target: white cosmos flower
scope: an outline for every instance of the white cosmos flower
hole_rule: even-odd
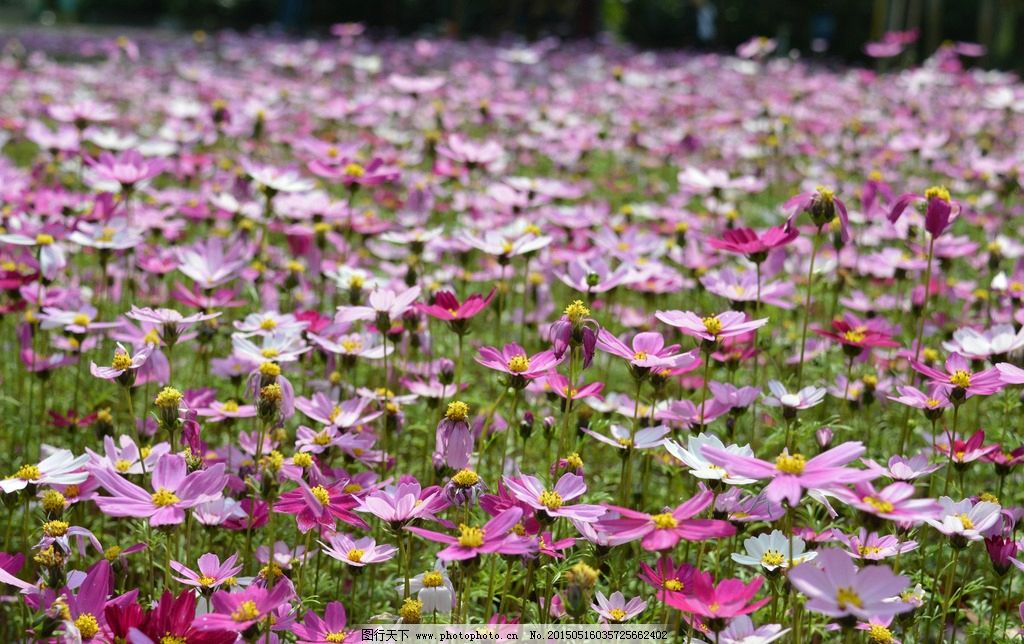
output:
[[[702,450],[705,445],[734,454],[753,457],[753,450],[748,446],[726,445],[716,436],[703,433],[689,437],[686,449],[673,440],[666,440],[665,445],[670,454],[689,467],[693,476],[707,480],[720,480],[725,483],[736,485],[744,485],[752,483],[754,479],[732,476],[723,468],[712,463],[704,457]]]
[[[28,464],[24,465],[8,478],[0,480],[0,488],[6,493],[17,492],[31,485],[75,485],[80,484],[86,480],[88,473],[82,469],[88,460],[88,455],[75,456],[70,450],[61,449],[54,452],[36,465]]]
[[[780,568],[787,569],[792,565],[797,565],[813,559],[818,555],[813,551],[805,552],[805,541],[798,537],[794,537],[792,543],[792,557],[790,557],[790,544],[787,535],[777,529],[768,534],[763,534],[745,539],[744,543],[746,554],[733,553],[731,557],[736,563],[749,566],[760,566],[769,572]]]

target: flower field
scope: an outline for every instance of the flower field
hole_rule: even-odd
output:
[[[666,624],[674,642],[998,642],[1019,640],[1024,596],[1021,521],[1024,248],[1021,236],[1024,88],[1015,76],[976,68],[977,46],[948,43],[917,68],[833,68],[773,54],[771,40],[751,40],[735,56],[637,51],[613,44],[540,41],[531,45],[370,38],[358,25],[337,25],[330,38],[301,40],[223,34],[107,36],[26,30],[0,56],[0,379],[0,641],[130,643],[359,642],[362,623]]]

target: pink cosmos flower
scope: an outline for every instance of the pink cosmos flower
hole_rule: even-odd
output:
[[[407,526],[405,529],[429,540],[449,544],[437,554],[438,558],[447,561],[459,561],[473,558],[479,555],[493,553],[511,555],[525,555],[537,551],[537,542],[532,539],[519,536],[511,530],[521,519],[523,512],[520,508],[512,507],[492,518],[482,527],[459,524],[459,537],[440,533],[419,527]]]
[[[966,441],[961,437],[946,433],[942,433],[935,437],[933,442],[937,450],[948,457],[955,464],[962,465],[976,461],[1000,450],[999,444],[984,445],[985,435],[984,430],[977,430]]]
[[[215,631],[224,630],[240,633],[261,622],[271,613],[294,597],[295,592],[290,580],[282,578],[271,590],[261,586],[253,585],[240,592],[217,591],[211,598],[212,611],[195,619],[194,626],[200,631]]]
[[[645,376],[653,368],[686,368],[698,362],[699,358],[694,352],[678,353],[679,345],[665,346],[663,335],[655,332],[645,332],[636,334],[633,338],[630,347],[613,334],[602,328],[598,333],[597,344],[598,349],[627,360],[636,376]]]
[[[338,323],[347,323],[362,320],[377,320],[377,326],[385,330],[390,327],[390,322],[399,319],[408,310],[419,295],[421,290],[419,286],[414,286],[398,293],[388,289],[379,289],[374,291],[369,295],[369,306],[339,306],[334,321]]]
[[[896,455],[890,457],[886,468],[875,461],[870,459],[863,459],[864,463],[870,468],[876,469],[880,474],[899,481],[910,481],[927,475],[941,468],[943,464],[930,464],[928,456],[920,453],[908,458]]]
[[[545,489],[540,480],[534,477],[521,474],[517,477],[504,477],[504,481],[509,493],[519,501],[535,510],[544,512],[550,517],[562,517],[586,523],[594,522],[606,513],[603,506],[582,504],[568,505],[564,504],[583,495],[587,489],[582,477],[569,473],[564,473],[551,490]]]
[[[103,181],[115,182],[119,184],[124,191],[130,190],[140,183],[161,174],[166,168],[165,162],[159,159],[147,160],[137,150],[128,150],[118,155],[107,152],[101,153],[98,159],[86,157],[86,161],[92,169],[95,177]]]
[[[745,334],[763,326],[769,322],[768,318],[753,320],[747,320],[745,313],[734,311],[729,311],[713,316],[703,318],[690,311],[671,310],[667,311],[658,310],[655,315],[657,319],[666,324],[680,329],[685,334],[709,342],[717,342],[724,339]]]
[[[350,566],[362,567],[368,564],[384,562],[393,558],[398,551],[395,546],[387,545],[377,545],[373,537],[365,537],[353,540],[349,535],[338,533],[329,538],[329,543],[319,542],[322,548],[323,553]]]
[[[886,535],[882,536],[874,532],[868,533],[867,529],[861,527],[857,535],[847,535],[840,532],[836,533],[838,540],[844,543],[848,548],[845,552],[854,559],[862,559],[870,561],[877,561],[915,550],[918,546],[917,541],[906,541],[902,542],[894,535]]]
[[[912,604],[892,600],[906,588],[910,581],[907,577],[895,575],[888,566],[874,565],[858,569],[844,551],[837,549],[820,550],[818,557],[812,562],[795,567],[789,573],[788,578],[794,587],[809,598],[806,606],[809,610],[836,618],[852,616],[862,620],[890,616],[914,609]]]
[[[699,541],[730,536],[736,533],[735,527],[727,521],[712,519],[693,519],[712,503],[715,495],[712,491],[705,489],[670,511],[667,507],[663,513],[652,515],[616,506],[606,506],[610,512],[597,522],[596,529],[610,533],[609,541],[610,545],[618,545],[639,539],[643,548],[650,551],[671,550],[680,540]],[[619,518],[612,518],[611,513],[617,513]]]
[[[951,387],[950,399],[955,404],[975,395],[989,395],[1000,391],[1003,386],[1001,373],[996,367],[973,373],[969,359],[957,353],[952,353],[946,359],[944,372],[933,368],[921,362],[911,361],[913,369],[926,376],[934,383]]]
[[[565,358],[556,358],[554,352],[550,350],[546,350],[531,356],[519,345],[515,343],[508,343],[500,351],[496,348],[486,346],[479,348],[479,355],[475,357],[476,362],[488,368],[508,374],[510,386],[525,385],[527,381],[542,377],[560,363]]]
[[[324,618],[320,618],[314,611],[307,612],[301,624],[292,625],[291,630],[297,637],[297,644],[326,644],[330,643],[345,644],[355,644],[362,641],[361,633],[355,629],[346,630],[347,620],[345,610],[341,602],[333,601],[325,605]]]
[[[749,228],[737,228],[724,231],[721,239],[709,237],[707,242],[711,247],[733,253],[744,255],[755,262],[764,261],[771,250],[785,245],[797,238],[798,232],[794,230],[787,231],[782,227],[772,227],[760,234]]]
[[[832,493],[843,502],[864,512],[884,519],[898,522],[902,524],[919,522],[932,517],[940,510],[939,506],[933,499],[912,499],[915,492],[914,486],[903,482],[894,482],[880,491],[869,481],[861,481],[856,484],[853,490],[842,487],[832,488]]]
[[[801,454],[784,451],[772,463],[755,458],[725,451],[706,445],[702,449],[704,456],[713,463],[726,469],[733,475],[757,479],[772,479],[764,491],[767,498],[777,504],[786,499],[792,508],[798,504],[804,489],[829,489],[837,485],[874,479],[874,472],[841,467],[859,458],[865,453],[865,446],[857,440],[839,445],[808,460]]]
[[[985,533],[998,523],[1001,517],[1001,507],[996,503],[985,501],[980,501],[976,503],[969,498],[956,502],[951,497],[941,496],[938,501],[940,508],[934,518],[926,519],[927,523],[943,534],[963,543],[982,540]]]
[[[647,608],[647,602],[640,597],[633,597],[627,602],[623,594],[618,591],[613,592],[611,596],[607,597],[598,590],[595,596],[596,600],[591,606],[601,617],[604,622],[621,623],[629,620],[641,614]]]
[[[604,383],[598,382],[590,383],[585,385],[581,384],[582,380],[578,381],[576,386],[570,387],[569,379],[562,374],[552,371],[547,376],[545,383],[545,390],[553,392],[563,399],[567,399],[578,400],[590,397],[596,397],[600,398],[600,393],[604,387]]]
[[[119,476],[115,471],[96,466],[90,470],[95,479],[113,496],[97,496],[94,500],[103,512],[110,516],[148,518],[150,525],[155,526],[181,524],[185,519],[185,510],[219,498],[227,482],[224,463],[218,463],[209,468],[188,474],[185,459],[177,454],[166,454],[159,461],[153,471],[151,482],[154,492],[151,493]]]
[[[440,489],[436,487],[422,489],[419,483],[410,477],[410,480],[402,480],[395,486],[389,486],[375,491],[361,498],[357,498],[357,511],[370,513],[395,526],[400,527],[413,519],[430,517],[436,509],[435,501],[440,500]]]
[[[121,382],[126,382],[129,386],[134,380],[134,375],[127,378],[121,378],[127,373],[131,373],[145,365],[156,346],[147,343],[137,352],[133,356],[119,341],[110,367],[100,367],[93,361],[90,365],[90,372],[95,377],[106,380],[117,380]]]
[[[237,560],[237,553],[233,554],[222,562],[216,554],[206,553],[198,558],[198,571],[194,571],[177,561],[170,561],[170,567],[182,577],[174,577],[174,579],[185,585],[196,587],[205,593],[211,592],[231,578],[236,576],[243,569],[242,565],[235,565]]]

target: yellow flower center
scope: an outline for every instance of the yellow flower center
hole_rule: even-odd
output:
[[[262,376],[270,378],[275,378],[281,374],[281,369],[279,365],[273,362],[265,362],[260,365],[259,371]]]
[[[79,496],[80,490],[79,485],[67,485],[63,493],[64,497],[69,498],[75,498]]]
[[[816,190],[819,199],[822,203],[829,204],[833,203],[835,196],[834,191],[828,187],[822,186],[818,186]]]
[[[119,459],[114,463],[115,470],[120,473],[124,473],[128,471],[131,467],[131,462],[125,459]]]
[[[562,506],[563,500],[561,496],[558,492],[551,490],[543,490],[539,496],[539,502],[545,507],[551,510],[557,510]]]
[[[966,388],[970,387],[971,381],[971,374],[964,370],[956,370],[950,377],[950,381],[954,386],[966,389]]]
[[[317,434],[313,439],[313,443],[319,446],[326,446],[331,442],[331,438],[326,431]]]
[[[766,550],[761,557],[761,564],[768,566],[781,566],[785,561],[784,555],[780,552],[772,550]]]
[[[299,452],[294,455],[292,459],[294,465],[304,468],[310,467],[312,465],[313,461],[312,457],[307,453],[303,452]]]
[[[462,547],[476,548],[481,547],[484,542],[484,532],[481,528],[469,526],[465,524],[460,524],[459,527],[460,534],[458,538],[458,542]]]
[[[361,485],[353,482],[348,484],[344,486],[343,491],[347,493],[352,494],[359,492],[363,489]]]
[[[778,456],[775,461],[777,470],[785,474],[798,475],[803,473],[806,464],[806,460],[804,456],[800,454],[793,454],[783,453]]]
[[[158,394],[154,400],[154,404],[158,407],[168,409],[178,408],[183,398],[183,394],[178,390],[172,387],[164,387]]]
[[[858,547],[858,553],[862,556],[872,556],[880,554],[883,550],[879,547],[875,546],[866,546],[862,545]]]
[[[843,334],[844,339],[852,343],[862,343],[865,339],[866,335],[863,331],[859,330],[850,330]]]
[[[201,575],[198,579],[199,584],[204,587],[209,587],[215,584],[216,580],[212,577],[205,575]]]
[[[868,630],[868,634],[870,641],[882,644],[889,644],[895,641],[891,631],[886,627],[879,624],[870,624]]]
[[[344,172],[347,176],[357,178],[364,176],[366,172],[363,166],[359,164],[355,163],[349,163],[344,167]]]
[[[585,306],[581,300],[575,300],[565,308],[563,312],[570,321],[575,324],[580,322],[584,318],[590,315],[590,309]]]
[[[457,486],[467,488],[477,484],[481,478],[471,469],[466,468],[461,470],[452,477],[451,481],[457,485]]]
[[[112,368],[118,370],[122,371],[130,369],[132,366],[132,358],[126,353],[116,353],[111,364]]]
[[[235,400],[230,400],[222,404],[222,410],[226,412],[233,413],[239,411],[239,405]]]
[[[91,320],[87,315],[80,313],[73,317],[72,321],[74,325],[85,327],[90,324]]]
[[[662,513],[651,516],[651,518],[658,529],[670,529],[678,527],[678,522],[671,513]]]
[[[617,441],[621,446],[625,448],[629,448],[633,446],[633,441],[629,438],[618,438]]]
[[[621,622],[626,618],[626,614],[624,610],[619,608],[614,608],[609,611],[609,615],[611,619],[617,622]]]
[[[701,320],[707,333],[713,336],[716,336],[722,332],[722,324],[717,317],[706,317]]]
[[[940,406],[942,404],[938,399],[930,398],[925,401],[926,408],[934,409]]]
[[[442,574],[437,571],[431,571],[423,574],[422,583],[423,587],[428,588],[438,587],[442,586],[444,582]]]
[[[421,613],[423,605],[422,601],[410,597],[406,597],[399,612],[400,616],[404,623],[418,623],[421,618]]]
[[[528,357],[524,355],[517,355],[508,360],[507,365],[508,370],[514,373],[522,373],[527,371],[530,366],[530,361]]]
[[[356,352],[362,349],[362,342],[357,339],[345,339],[347,340],[342,340],[341,345],[345,351],[351,353]]]
[[[841,587],[837,589],[836,600],[838,607],[842,610],[846,610],[848,606],[860,608],[863,606],[862,600],[856,590],[851,587]]]
[[[84,613],[75,619],[74,623],[81,635],[83,639],[88,639],[93,637],[100,631],[100,627],[98,621],[92,614]]]
[[[880,513],[890,513],[893,511],[894,507],[892,503],[883,499],[877,498],[878,497],[867,496],[862,499],[864,503],[868,504]]]
[[[283,398],[283,392],[280,385],[276,384],[265,385],[260,391],[260,398],[269,402],[280,402]]]
[[[57,537],[65,535],[70,527],[68,523],[63,521],[55,520],[53,521],[49,521],[43,524],[42,528],[45,535],[49,537]]]
[[[36,244],[42,246],[51,245],[56,242],[52,235],[41,233],[35,237]]]
[[[164,635],[159,641],[160,644],[187,644],[187,642],[184,638],[172,635]]]
[[[365,553],[364,550],[356,548],[351,548],[347,554],[347,558],[351,561],[356,563],[360,563]]]
[[[325,634],[324,638],[327,642],[334,643],[343,643],[348,635],[347,631],[332,631]]]
[[[159,334],[155,328],[147,332],[143,339],[144,343],[155,346],[160,344],[161,340]]]
[[[231,618],[237,622],[244,622],[253,620],[259,616],[259,611],[254,600],[246,600],[241,603],[237,609],[231,613]]]
[[[932,186],[925,191],[925,198],[929,200],[934,199],[938,199],[947,202],[947,203],[951,201],[951,196],[947,188],[940,186]]]
[[[278,325],[275,320],[270,318],[265,318],[267,319],[262,320],[259,327],[263,330],[271,330],[275,329]]]
[[[271,348],[266,348],[261,350],[261,354],[264,358],[271,359],[278,357],[280,353],[277,349]]]
[[[999,504],[999,499],[993,494],[989,492],[983,492],[978,497],[979,501],[992,503]],[[1011,455],[1005,455],[1008,459],[1012,459],[1014,457]]]
[[[327,505],[330,500],[330,496],[328,490],[322,486],[318,485],[311,488],[311,493],[317,500],[321,505]]]
[[[156,492],[151,495],[151,500],[154,505],[158,507],[165,507],[180,503],[180,498],[170,491],[161,487]]]
[[[17,471],[13,477],[16,478],[28,481],[40,479],[41,473],[39,469],[36,465],[22,465]]]
[[[967,514],[959,514],[958,517],[962,525],[964,530],[970,530],[974,528],[973,521],[969,518]]]
[[[46,512],[51,513],[62,511],[66,506],[66,499],[63,494],[55,490],[50,489],[45,491],[41,498],[41,505]]]
[[[668,590],[675,592],[681,591],[683,588],[683,584],[677,579],[669,579],[663,582],[663,587]]]
[[[469,407],[466,403],[459,401],[453,401],[448,404],[446,414],[446,418],[453,421],[463,421],[469,416]]]
[[[565,460],[568,468],[575,469],[579,469],[583,468],[584,464],[581,457],[577,452],[573,452],[567,456]]]
[[[645,352],[641,351],[642,352],[638,352],[634,353],[633,359],[637,361],[642,361],[647,359],[649,355]]]

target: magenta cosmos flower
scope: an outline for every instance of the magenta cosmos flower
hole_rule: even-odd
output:
[[[744,255],[753,262],[763,262],[771,250],[785,245],[797,238],[798,234],[795,230],[786,231],[784,227],[772,227],[760,234],[749,228],[738,228],[724,231],[721,239],[715,238],[708,238],[707,243],[714,248],[732,253]]]
[[[177,454],[166,454],[157,464],[153,472],[151,483],[154,490],[152,493],[126,480],[113,471],[105,468],[92,468],[92,473],[97,482],[112,495],[107,497],[97,496],[94,500],[103,512],[109,516],[148,518],[151,526],[180,524],[184,521],[186,509],[220,498],[227,481],[224,463],[218,463],[207,469],[188,474],[185,459]]]
[[[711,573],[695,570],[688,592],[670,593],[666,598],[666,603],[679,610],[705,618],[710,621],[714,620],[720,623],[719,630],[725,624],[720,621],[754,612],[769,601],[769,597],[751,602],[764,582],[764,577],[757,577],[747,585],[739,579],[723,579],[715,586]]]
[[[523,510],[517,507],[511,507],[492,518],[481,528],[460,523],[458,536],[449,535],[418,527],[406,527],[406,530],[432,541],[449,545],[437,554],[437,558],[447,561],[459,561],[473,558],[479,555],[492,553],[511,555],[524,555],[537,551],[537,540],[520,536],[511,530],[522,518]]]
[[[509,492],[520,502],[538,511],[543,511],[550,517],[561,517],[585,523],[592,523],[601,517],[606,511],[602,506],[585,504],[565,505],[565,502],[578,498],[586,492],[586,486],[582,477],[569,473],[564,473],[551,490],[545,489],[538,478],[521,474],[517,477],[503,477]]]
[[[301,624],[296,624],[291,627],[291,632],[297,636],[297,644],[352,644],[363,641],[360,632],[354,629],[350,631],[346,630],[347,622],[346,612],[341,602],[333,601],[325,606],[324,618],[320,618],[314,611],[307,612]]]
[[[915,370],[929,378],[934,383],[953,387],[949,397],[954,404],[975,395],[989,395],[1000,391],[1003,386],[1002,376],[998,369],[992,368],[977,372],[973,372],[969,360],[965,357],[958,353],[951,353],[945,361],[945,372],[933,368],[921,362],[914,361],[910,364]]]
[[[213,594],[211,601],[213,612],[198,617],[194,624],[198,630],[231,631],[240,633],[263,620],[271,613],[291,599],[295,594],[293,586],[287,578],[283,578],[271,589],[253,585],[240,592],[231,593],[222,590]]]
[[[459,335],[465,334],[468,330],[469,320],[484,310],[494,297],[497,289],[493,288],[485,297],[476,292],[460,303],[455,294],[449,291],[441,291],[435,294],[433,304],[416,303],[415,308],[421,312],[431,317],[448,322],[452,331]]]
[[[781,503],[785,498],[793,508],[799,503],[803,489],[814,489],[831,488],[837,485],[860,482],[874,478],[875,472],[842,467],[865,454],[865,446],[857,440],[842,444],[808,460],[801,454],[785,451],[776,458],[774,463],[704,445],[702,454],[714,464],[724,468],[732,475],[756,479],[772,479],[763,492],[770,501]]]
[[[337,520],[357,527],[366,528],[366,524],[360,517],[349,511],[357,506],[357,502],[351,494],[345,492],[342,482],[327,486],[318,485],[311,487],[303,481],[299,481],[301,487],[282,494],[279,500],[274,506],[275,511],[295,515],[300,532],[305,533],[318,525],[321,531],[334,528]]]
[[[727,311],[717,315],[702,318],[693,312],[674,310],[664,311],[658,310],[655,315],[657,319],[664,323],[679,329],[685,334],[709,342],[717,342],[724,339],[745,334],[767,324],[768,318],[748,321],[745,314],[737,311]]]
[[[616,506],[607,506],[610,511],[618,514],[620,518],[611,518],[607,515],[598,521],[596,526],[598,530],[608,532],[610,545],[618,545],[642,538],[641,546],[646,550],[653,551],[668,550],[674,547],[680,540],[699,541],[731,536],[736,532],[735,526],[726,521],[711,519],[693,519],[712,503],[715,495],[712,491],[705,489],[689,500],[681,504],[673,510],[666,508],[664,512],[652,515]]]
[[[893,204],[888,216],[889,222],[896,222],[909,205],[916,202],[922,202],[926,204],[924,217],[926,231],[934,238],[938,237],[946,231],[961,209],[959,205],[952,201],[949,191],[943,187],[934,186],[927,189],[923,195],[908,193],[899,196]]]
[[[565,358],[556,358],[554,351],[546,350],[531,356],[519,345],[515,343],[508,343],[500,351],[496,348],[487,346],[479,348],[479,355],[475,357],[476,362],[486,367],[509,375],[509,385],[520,388],[525,387],[527,381],[539,378],[545,375]]]
[[[872,565],[858,570],[849,555],[838,549],[820,550],[816,560],[797,566],[789,572],[788,578],[794,587],[809,598],[806,607],[810,610],[835,618],[852,616],[862,620],[890,616],[914,609],[912,604],[894,600],[909,583],[908,577],[895,575],[889,567],[882,565]]]
[[[128,150],[117,156],[107,152],[101,153],[98,159],[85,158],[96,177],[102,180],[116,182],[125,190],[129,190],[139,183],[152,178],[162,173],[167,166],[163,160],[147,160],[138,152],[134,150]]]
[[[357,498],[357,511],[370,513],[398,528],[413,519],[429,517],[436,509],[436,502],[439,498],[439,488],[434,487],[423,490],[416,480],[402,480],[395,486],[390,486],[373,492],[362,498]]]

